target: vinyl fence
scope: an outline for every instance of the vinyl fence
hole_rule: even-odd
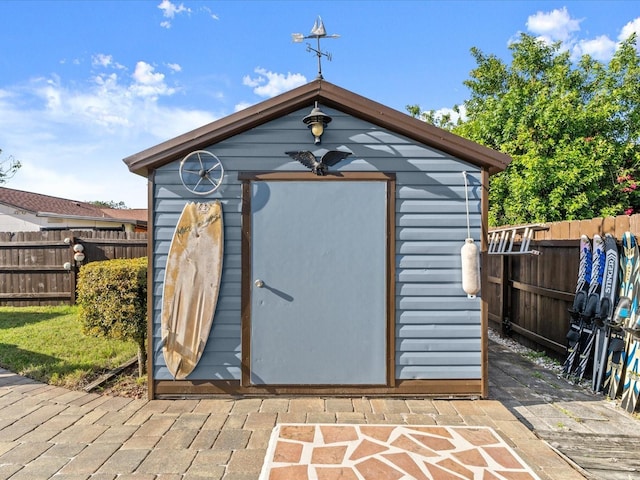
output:
[[[147,233],[140,233],[105,231],[39,231],[35,232],[0,232],[0,306],[20,306],[74,304],[77,272],[82,265],[88,262],[124,258],[139,258],[147,255]],[[85,258],[81,261],[74,260],[75,250],[81,250]]]

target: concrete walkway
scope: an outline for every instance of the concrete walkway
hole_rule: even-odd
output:
[[[556,372],[535,365],[527,359],[498,344],[490,342],[490,397],[499,401],[517,418],[540,438],[559,451],[571,463],[588,478],[607,480],[631,480],[640,479],[640,421],[637,416],[630,415],[615,402],[604,398],[602,394],[594,394],[587,388],[578,388]]]
[[[490,400],[399,399],[393,398],[319,398],[315,397],[175,400],[144,401],[72,391],[35,382],[0,369],[0,479],[111,480],[115,479],[160,480],[189,479],[256,480],[259,476],[273,427],[281,423],[342,423],[415,425],[484,426],[493,428],[535,472],[543,480],[568,480],[586,478],[530,429],[552,431],[562,425],[591,429],[591,413],[581,422],[577,421],[573,402],[583,402],[568,397],[560,409],[555,398],[531,397],[530,389],[521,380],[529,378],[535,384],[541,379],[525,366],[513,370],[509,355],[520,357],[491,342],[490,359]],[[611,421],[607,423],[598,418],[598,428],[632,428],[623,424],[636,421],[614,408],[604,405]],[[604,402],[590,399],[589,407]],[[580,390],[567,384],[567,391]]]

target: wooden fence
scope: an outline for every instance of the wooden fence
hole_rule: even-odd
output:
[[[105,231],[39,231],[29,232],[0,233],[0,305],[9,306],[75,304],[76,278],[80,266],[89,262],[123,258],[135,258],[147,256],[147,233],[140,233]],[[82,245],[84,260],[80,261],[74,260],[74,245]]]
[[[569,318],[568,309],[573,303],[578,272],[580,235],[586,234],[591,238],[596,234],[610,233],[620,242],[624,231],[630,231],[636,236],[640,235],[640,215],[632,215],[576,221],[548,223],[548,229],[535,232],[530,248],[539,251],[540,255],[488,255],[488,292],[482,292],[488,303],[490,325],[505,334],[513,336],[520,342],[528,346],[562,356],[566,353],[566,334],[569,328]]]
[[[640,214],[578,221],[550,223],[548,229],[535,232],[531,245],[541,255],[488,255],[487,264],[488,283],[483,294],[487,301],[491,326],[515,337],[524,344],[561,355],[565,353],[566,334],[569,327],[568,307],[573,303],[578,268],[580,236],[610,233],[620,240],[625,230],[640,236]],[[71,304],[75,302],[76,276],[80,266],[88,262],[119,258],[135,258],[147,255],[147,233],[76,231],[45,231],[37,232],[0,233],[0,305],[18,306]],[[75,243],[84,246],[85,259],[81,262],[73,261]]]

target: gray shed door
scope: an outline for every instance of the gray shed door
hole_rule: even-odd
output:
[[[251,321],[250,382],[255,385],[382,385],[387,383],[386,326],[387,299],[386,274],[387,216],[386,183],[373,181],[313,181],[255,181],[251,187]]]

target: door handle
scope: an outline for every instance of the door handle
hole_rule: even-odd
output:
[[[264,282],[260,279],[256,279],[254,283],[257,288],[263,288],[264,286]]]

